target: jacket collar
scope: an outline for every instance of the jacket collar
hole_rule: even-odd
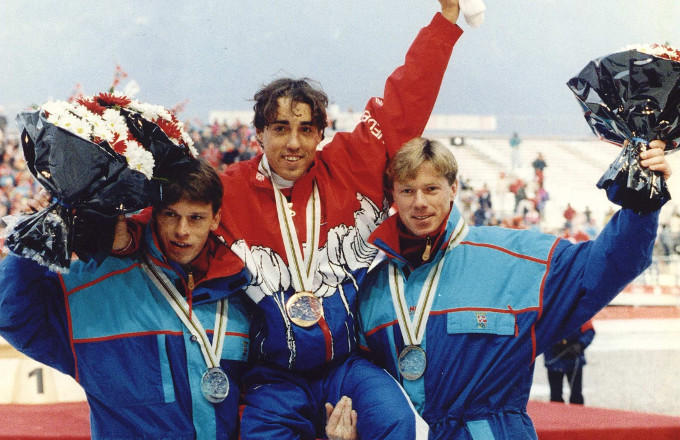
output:
[[[249,175],[250,175],[249,179],[252,185],[259,188],[264,188],[271,189],[272,187],[271,178],[269,177],[269,173],[265,167],[266,158],[263,152],[259,154],[259,155],[252,159],[248,165],[250,170]],[[303,189],[303,193],[310,194],[316,174],[316,170],[318,161],[316,159],[307,172],[295,181],[291,187],[293,192],[298,192],[299,189]]]
[[[376,247],[388,258],[400,264],[407,264],[406,259],[399,254],[399,239],[398,212],[389,217],[375,229],[369,237],[369,243]],[[457,240],[451,245],[455,248],[465,237],[468,231],[468,227],[461,215],[455,204],[453,204],[448,218],[441,247],[437,251],[437,255],[429,263],[438,259],[442,249],[447,247],[452,239]]]
[[[225,240],[219,235],[211,233],[205,246],[198,258],[207,260],[207,272],[204,264],[202,264],[205,275],[197,284],[210,280],[229,277],[238,273],[241,273],[244,267],[242,262],[228,247]],[[166,269],[171,269],[185,278],[186,274],[179,265],[168,260],[161,250],[157,236],[153,226],[153,222],[149,222],[146,227],[144,236],[145,248],[146,252],[151,256],[154,263]],[[229,261],[231,264],[220,264],[225,261]],[[232,264],[234,262],[239,264]]]

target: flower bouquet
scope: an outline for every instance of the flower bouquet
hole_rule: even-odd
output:
[[[641,167],[639,163],[639,153],[648,147],[650,141],[657,139],[666,141],[666,153],[676,151],[680,137],[680,52],[666,45],[652,44],[653,45],[628,47],[623,51],[604,56],[588,63],[579,74],[568,81],[567,85],[575,95],[582,108],[586,120],[594,133],[601,139],[622,147],[620,154],[597,183],[598,188],[605,189],[610,200],[615,203],[642,212],[648,212],[660,208],[670,197],[665,180],[661,174]]]
[[[34,214],[15,216],[4,221],[8,224],[5,244],[12,252],[33,259],[55,271],[67,272],[73,251],[83,260],[110,253],[117,216],[147,207],[160,197],[160,182],[172,177],[174,168],[198,156],[191,139],[183,129],[181,122],[163,107],[139,102],[117,93],[101,93],[91,97],[81,97],[72,102],[49,102],[41,106],[37,111],[22,113],[17,116],[23,150],[28,169],[49,193],[52,198],[50,206]]]

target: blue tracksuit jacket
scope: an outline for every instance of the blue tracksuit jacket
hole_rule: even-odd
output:
[[[466,227],[454,206],[447,224],[446,237],[460,233],[460,242],[445,253],[440,249],[434,260],[415,269],[404,282],[405,300],[412,313],[431,265],[445,258],[438,286],[421,346],[426,350],[427,365],[424,376],[416,380],[403,380],[397,367],[397,358],[404,345],[388,284],[389,261],[397,265],[401,278],[406,261],[396,253],[398,238],[395,217],[391,217],[375,230],[370,240],[385,252],[388,258],[370,272],[360,299],[360,322],[365,339],[362,344],[378,362],[400,380],[416,407],[430,426],[430,439],[536,439],[536,433],[526,410],[536,356],[549,348],[557,338],[574,330],[593,316],[650,264],[659,212],[641,216],[625,208],[618,212],[595,240],[576,244],[537,232],[490,227]]]
[[[75,378],[85,390],[91,411],[91,430],[93,439],[236,439],[238,434],[238,381],[249,352],[249,322],[237,295],[229,299],[227,331],[221,363],[230,378],[230,392],[225,401],[215,405],[205,399],[200,392],[200,378],[206,366],[198,345],[190,340],[191,335],[143,271],[137,258],[106,258],[101,264],[74,262],[68,274],[60,276],[28,259],[9,254],[0,264],[0,335],[21,352]],[[210,278],[211,267],[206,278],[196,285],[190,298],[224,297],[241,284],[238,278]],[[186,287],[182,273],[165,263],[150,233],[147,229],[145,241],[153,259],[175,283]],[[195,300],[192,308],[211,338],[215,322],[216,303]],[[217,253],[227,249],[217,246]]]

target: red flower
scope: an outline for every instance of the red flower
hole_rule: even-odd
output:
[[[114,140],[111,146],[116,152],[122,155],[125,151],[127,147],[125,143],[126,139],[119,138],[121,137],[116,132]]]
[[[115,96],[110,93],[99,93],[95,98],[96,102],[103,106],[108,107],[114,106],[125,107],[131,103],[131,101],[128,97],[122,96]]]
[[[178,140],[181,139],[181,132],[178,126],[174,123],[163,119],[159,117],[152,121],[157,124],[161,129],[169,138],[173,139],[173,138]]]
[[[92,99],[86,99],[81,97],[77,99],[77,103],[84,106],[90,111],[95,114],[102,115],[107,108],[100,105]]]
[[[654,52],[655,56],[677,62],[680,62],[680,50],[675,49],[668,45],[664,44],[652,43],[649,47],[652,49],[659,49],[665,52],[658,53],[660,52]]]

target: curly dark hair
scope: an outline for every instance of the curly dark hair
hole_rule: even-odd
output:
[[[328,103],[328,97],[317,83],[308,78],[295,79],[289,78],[280,78],[269,83],[256,92],[253,99],[255,102],[253,123],[257,131],[261,131],[275,120],[278,112],[278,97],[291,97],[291,106],[295,103],[304,103],[310,105],[312,117],[312,125],[316,127],[323,136],[324,129],[327,125],[327,115],[326,110]]]

